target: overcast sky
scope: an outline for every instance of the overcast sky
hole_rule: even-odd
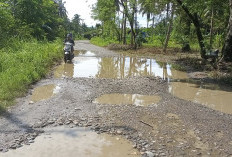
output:
[[[95,26],[96,22],[97,21],[94,21],[91,17],[91,8],[93,4],[97,2],[97,0],[64,0],[66,1],[65,6],[67,10],[69,19],[72,19],[76,13],[77,14],[81,16],[81,17],[88,26]]]
[[[92,5],[96,3],[98,1],[96,0],[64,0],[66,1],[65,6],[67,10],[69,19],[72,19],[75,14],[77,14],[81,16],[81,17],[87,25],[88,26],[95,26],[97,22],[98,21],[94,21],[91,17],[91,9]],[[138,19],[140,26],[146,27],[146,17],[144,17],[142,18],[140,14],[138,17]]]

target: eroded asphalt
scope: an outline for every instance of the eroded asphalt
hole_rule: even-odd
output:
[[[67,125],[71,127],[79,126],[80,127],[89,127],[98,133],[106,133],[114,135],[121,135],[133,143],[133,147],[138,149],[141,153],[141,156],[232,156],[232,115],[227,114],[212,110],[202,105],[188,101],[182,100],[172,95],[168,92],[168,86],[167,82],[159,78],[151,77],[133,77],[122,79],[107,79],[85,78],[55,78],[51,75],[45,79],[40,81],[31,87],[27,96],[17,99],[17,104],[6,111],[0,118],[0,151],[5,152],[11,149],[16,149],[26,144],[30,144],[38,135],[42,134],[44,128],[52,126]],[[92,103],[96,98],[104,94],[109,94],[111,93],[153,95],[158,95],[163,99],[157,104],[145,107],[126,105],[104,105]],[[33,89],[37,87],[50,84],[54,84],[59,85],[60,89],[58,93],[49,99],[33,103],[30,99]],[[109,50],[95,46],[86,41],[76,41],[75,50],[86,50],[93,51],[99,57],[107,57],[118,56],[118,54]]]

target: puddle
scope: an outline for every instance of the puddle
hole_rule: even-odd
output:
[[[80,55],[79,57],[75,57],[73,60],[73,64],[63,64],[57,67],[57,68],[54,75],[57,78],[64,76],[69,77],[84,77],[107,78],[125,78],[135,76],[158,76],[164,79],[169,79],[169,77],[171,70],[170,71],[171,66],[168,64],[164,64],[160,62],[158,62],[154,59],[148,59],[132,57],[123,57],[125,56],[108,58],[109,57],[103,58],[94,57],[88,56],[88,57]]]
[[[204,83],[202,82],[189,79],[186,73],[177,71],[175,70],[171,70],[171,74],[172,79],[170,83],[169,84],[169,92],[174,95],[182,99],[187,100],[205,105],[210,108],[226,113],[232,113],[232,103],[231,105],[232,99],[232,89],[224,86],[220,86],[216,84],[208,83]]]
[[[138,157],[139,152],[137,150],[133,149],[132,144],[128,141],[120,137],[114,137],[104,134],[99,135],[96,133],[84,128],[73,128],[57,127],[55,128],[49,128],[45,130],[45,133],[35,139],[35,142],[28,146],[24,146],[18,149],[14,150],[10,150],[9,152],[2,154],[1,153],[2,157],[15,157],[17,153],[17,157],[58,157],[56,156],[63,157],[121,157]]]
[[[99,97],[100,98],[95,99],[94,103],[104,104],[117,105],[129,105],[142,106],[146,106],[158,103],[161,99],[159,96],[155,95],[151,96],[135,94],[106,94]]]
[[[232,113],[232,92],[230,91],[225,91],[226,87],[221,88],[220,86],[213,84],[203,84],[199,83],[183,82],[172,82],[169,86],[169,92],[178,97],[182,99],[188,100],[205,105],[215,110],[217,110],[226,113]]]
[[[58,93],[60,89],[60,87],[53,84],[49,84],[49,85],[42,86],[35,88],[35,89],[32,94],[31,99],[31,101],[36,102],[43,100],[45,100],[51,98],[53,95]]]
[[[58,67],[53,75],[57,78],[66,77],[72,77],[76,78],[81,77],[106,78],[119,78],[121,79],[136,76],[157,76],[169,82],[169,92],[174,95],[184,100],[188,100],[202,104],[219,111],[232,114],[232,88],[221,87],[217,85],[213,84],[205,84],[197,82],[188,78],[187,73],[175,70],[172,69],[170,64],[156,61],[155,59],[150,59],[135,57],[131,57],[121,56],[117,57],[107,58],[93,57],[96,55],[92,52],[86,51],[80,51],[74,59],[72,64],[63,64]],[[128,104],[132,104],[131,102]]]
[[[62,65],[58,66],[54,72],[54,77],[56,78],[67,77],[71,77],[69,78],[73,77],[74,73],[74,65],[72,64],[60,64]]]
[[[85,57],[91,57],[96,56],[96,54],[90,51],[82,50],[75,50],[74,53],[75,56],[79,56],[80,58],[80,56]]]

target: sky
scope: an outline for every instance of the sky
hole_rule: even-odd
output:
[[[66,1],[65,6],[68,13],[69,20],[70,18],[71,20],[74,16],[76,14],[80,15],[81,19],[85,20],[84,21],[87,25],[88,26],[95,26],[97,22],[98,21],[94,21],[91,17],[91,6],[97,2],[97,0],[64,0]]]
[[[71,20],[74,16],[76,14],[80,15],[81,19],[83,19],[86,25],[89,26],[95,26],[97,22],[98,23],[99,23],[98,21],[94,21],[91,17],[91,9],[92,5],[96,3],[98,1],[96,0],[64,0],[66,1],[65,6],[68,13],[69,20],[70,18]],[[146,27],[146,17],[142,17],[141,15],[138,15],[138,19],[140,26],[145,27]]]

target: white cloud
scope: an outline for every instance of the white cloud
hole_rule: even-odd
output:
[[[92,5],[96,3],[98,1],[96,0],[66,0],[65,6],[68,13],[69,20],[70,18],[71,20],[74,16],[76,14],[80,15],[81,19],[83,19],[85,23],[89,26],[96,26],[94,25],[98,22],[96,21],[94,21],[91,17],[91,9]]]
[[[66,0],[65,6],[67,10],[69,19],[72,19],[76,13],[77,14],[80,15],[81,19],[83,19],[87,26],[95,26],[98,21],[94,21],[91,17],[91,9],[92,5],[96,3],[98,1],[96,0]],[[140,27],[146,27],[146,17],[142,17],[141,14],[138,14],[138,19]]]

